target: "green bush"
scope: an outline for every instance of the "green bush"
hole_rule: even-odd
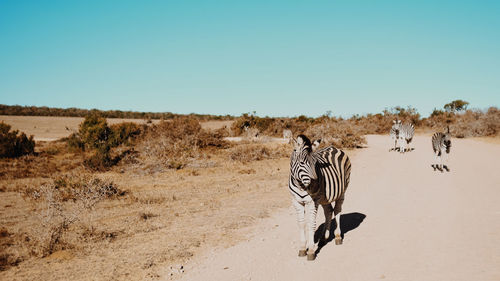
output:
[[[10,132],[11,126],[3,122],[0,122],[0,158],[6,158],[4,157],[12,158],[19,157],[25,155],[34,153],[35,143],[32,136],[28,137],[22,132],[18,135],[19,131],[15,130]]]
[[[109,168],[116,164],[117,160],[116,160],[111,157],[109,145],[104,144],[102,146],[95,150],[93,154],[89,158],[85,159],[84,164],[86,167],[92,170],[97,171],[105,171]]]
[[[140,135],[142,131],[141,126],[135,123],[129,122],[125,122],[113,125],[110,128],[111,132],[111,136],[109,138],[109,143],[113,148],[122,144],[130,144],[130,140],[135,138]]]
[[[83,141],[81,139],[78,133],[72,133],[66,140],[68,146],[70,151],[82,151],[85,149],[85,145]]]
[[[103,171],[114,165],[119,161],[119,157],[111,158],[111,148],[124,144],[129,144],[130,140],[140,135],[142,131],[142,127],[134,123],[128,122],[113,125],[109,128],[106,119],[96,114],[91,114],[86,117],[84,121],[80,124],[78,133],[75,133],[69,136],[66,141],[70,149],[83,151],[88,150],[93,151],[93,155],[88,158],[84,161],[85,166],[93,170]]]
[[[112,134],[111,130],[108,126],[105,118],[101,117],[96,114],[92,114],[87,116],[84,121],[80,124],[79,135],[86,148],[96,149],[104,145],[108,145],[108,140]]]

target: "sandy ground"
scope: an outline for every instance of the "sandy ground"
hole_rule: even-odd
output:
[[[12,126],[13,129],[23,132],[27,135],[33,135],[36,141],[51,141],[66,137],[67,137],[72,133],[77,132],[79,128],[79,124],[83,122],[84,118],[78,117],[63,117],[41,116],[18,116],[0,115],[0,122],[4,122]],[[202,128],[209,129],[217,129],[225,127],[230,128],[233,121],[209,121],[201,123]],[[107,118],[108,125],[110,125],[125,122],[132,122],[140,124],[146,124],[146,119],[133,119]],[[161,120],[152,120],[153,123],[157,123]]]
[[[248,240],[227,249],[220,248],[207,251],[183,266],[185,271],[164,279],[200,280],[500,280],[500,208],[499,204],[500,184],[500,145],[474,140],[463,140],[453,139],[452,156],[449,161],[450,173],[435,172],[430,166],[433,160],[429,136],[416,136],[412,146],[415,150],[404,155],[388,151],[390,144],[388,136],[367,136],[368,148],[359,151],[352,160],[353,168],[350,187],[347,193],[341,222],[344,234],[344,244],[339,246],[330,242],[321,249],[316,260],[311,262],[297,256],[298,229],[295,216],[291,207],[278,212],[247,231]],[[320,208],[318,218],[319,226],[324,219]]]

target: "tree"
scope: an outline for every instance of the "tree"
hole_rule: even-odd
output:
[[[455,100],[445,105],[444,104],[444,108],[447,112],[451,112],[453,113],[466,110],[468,105],[469,105],[469,102],[461,100]]]

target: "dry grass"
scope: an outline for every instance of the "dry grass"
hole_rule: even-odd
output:
[[[100,180],[85,175],[88,171],[81,165],[86,154],[69,152],[66,145],[60,142],[39,143],[36,158],[4,163],[0,202],[4,204],[0,217],[3,232],[0,278],[16,280],[29,278],[66,280],[71,279],[154,279],[166,274],[162,269],[172,264],[182,262],[197,253],[216,245],[228,246],[245,237],[236,231],[271,213],[273,209],[287,205],[288,201],[276,200],[287,192],[282,182],[287,173],[289,146],[280,144],[243,142],[237,145],[230,145],[221,139],[228,133],[224,128],[205,131],[196,120],[182,119],[153,125],[139,139],[137,144],[111,172],[99,173]],[[181,170],[175,170],[165,161],[171,159],[186,161]],[[120,145],[113,153],[120,154],[128,149]],[[274,193],[284,194],[277,196],[260,197]],[[146,169],[159,166],[155,173]],[[40,169],[44,161],[52,164]],[[125,195],[115,187],[128,191]],[[138,174],[134,168],[147,172]],[[112,179],[115,184],[109,184],[107,179]],[[89,186],[99,186],[104,188],[89,188]],[[86,268],[96,269],[90,273]],[[241,216],[233,216],[236,211]]]
[[[238,230],[266,216],[276,208],[288,206],[288,200],[276,200],[288,194],[283,180],[288,172],[288,158],[271,159],[238,164],[239,169],[234,169],[234,164],[241,162],[228,161],[229,151],[211,156],[216,166],[205,168],[187,168],[180,170],[166,170],[163,174],[139,175],[131,173],[107,172],[98,177],[112,180],[119,187],[125,189],[130,193],[116,199],[105,199],[93,205],[91,219],[85,215],[65,228],[59,240],[52,249],[35,245],[51,245],[47,235],[35,240],[31,235],[34,225],[40,226],[44,220],[40,220],[40,211],[45,204],[41,196],[38,200],[23,199],[20,192],[0,192],[3,204],[11,205],[0,214],[0,220],[15,243],[8,247],[9,259],[12,267],[0,273],[0,278],[13,279],[31,278],[64,280],[71,279],[152,279],[169,274],[161,271],[169,265],[181,263],[199,252],[214,246],[229,246],[245,237]],[[64,187],[59,194],[63,210],[71,211],[80,199],[65,195]],[[65,225],[68,219],[54,211],[51,216],[56,225]],[[38,250],[33,253],[28,252],[25,242],[21,243],[27,236],[30,240],[31,246]],[[53,186],[57,182],[50,182],[44,187]],[[84,269],[92,267],[94,271],[90,272]],[[22,262],[15,264],[18,257]]]
[[[82,247],[82,242],[90,237],[100,239],[101,233],[95,231],[94,222],[100,215],[95,210],[98,203],[104,200],[117,198],[125,193],[120,191],[112,182],[88,175],[83,176],[64,177],[58,178],[49,183],[44,183],[39,186],[28,186],[17,195],[25,200],[15,205],[9,204],[3,207],[30,212],[23,214],[29,221],[21,222],[14,222],[14,226],[22,225],[15,231],[6,228],[2,229],[3,234],[2,241],[2,257],[1,266],[4,270],[11,266],[16,266],[22,261],[35,257],[46,257],[57,251],[72,249],[78,249]],[[6,225],[13,225],[7,221]],[[2,216],[2,220],[7,219]]]
[[[272,145],[267,144],[243,143],[236,146],[230,149],[229,153],[229,157],[231,160],[246,163],[254,161],[258,161],[266,159],[276,159],[289,157],[290,151],[289,145],[280,144]]]
[[[63,142],[42,142],[36,142],[35,155],[28,155],[14,159],[0,159],[0,180],[27,178],[36,178],[40,177],[47,178],[70,171],[77,171],[83,169],[82,165],[85,155],[82,153],[75,153],[69,152],[65,143]]]

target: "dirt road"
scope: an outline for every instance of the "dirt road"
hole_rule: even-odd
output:
[[[450,172],[434,172],[430,165],[433,159],[429,136],[417,136],[412,145],[416,150],[404,155],[388,151],[390,144],[387,136],[368,136],[368,148],[359,151],[352,159],[353,168],[350,186],[345,199],[342,221],[345,244],[338,246],[331,242],[324,246],[319,253],[316,260],[312,262],[297,256],[298,229],[292,208],[281,211],[249,230],[247,241],[227,249],[215,249],[184,265],[185,271],[166,278],[191,280],[500,280],[500,145],[473,140],[453,139],[452,155],[449,162]],[[317,225],[322,224],[324,219],[320,208]]]

